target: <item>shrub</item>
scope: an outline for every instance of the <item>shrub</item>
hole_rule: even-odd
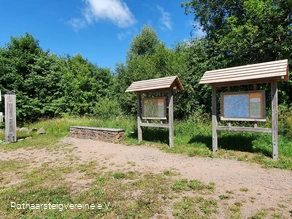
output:
[[[117,100],[115,99],[103,98],[105,99],[100,99],[93,110],[96,117],[104,119],[109,118],[113,118],[118,116],[121,115],[121,109],[119,104]]]

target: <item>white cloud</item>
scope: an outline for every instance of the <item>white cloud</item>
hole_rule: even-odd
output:
[[[79,20],[81,19],[74,18],[67,22],[74,30],[74,31],[78,31],[80,29],[84,28],[86,26],[86,22],[83,20]]]
[[[136,28],[130,28],[129,30],[121,32],[117,34],[117,38],[120,40],[123,40],[130,37],[131,36],[132,36],[138,33],[138,29]]]
[[[128,30],[130,31],[123,32],[119,32],[121,33],[117,34],[117,38],[120,40],[122,40],[126,38],[131,35],[132,35],[132,31]]]
[[[109,20],[117,26],[123,28],[129,27],[136,23],[136,21],[133,15],[130,10],[126,4],[123,0],[84,0],[86,5],[82,10],[83,19],[74,18],[68,22],[74,29],[79,29],[83,28],[87,25],[95,22],[99,22],[101,20]]]
[[[162,25],[166,27],[167,29],[172,30],[171,14],[169,12],[165,12],[163,8],[162,7],[158,5],[157,8],[160,11],[161,15],[160,21]]]

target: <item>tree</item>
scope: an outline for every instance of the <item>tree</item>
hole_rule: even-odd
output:
[[[214,60],[213,69],[265,62],[284,59],[288,59],[291,70],[292,58],[292,20],[288,18],[291,14],[292,0],[210,0],[194,0],[182,4],[185,9],[186,14],[193,13],[195,21],[199,22],[206,34],[206,38],[207,42],[206,46],[208,58]],[[292,82],[280,84],[280,96],[279,100],[289,104],[292,102]]]
[[[80,54],[78,54],[72,57],[68,56],[65,61],[65,65],[62,70],[63,74],[60,81],[63,94],[61,102],[64,107],[64,111],[70,114],[79,115],[93,115],[95,106],[98,101],[103,98],[107,96],[111,87],[112,79],[109,69],[101,68],[92,64],[88,60],[83,58]]]
[[[148,26],[143,26],[140,34],[136,36],[135,36],[130,45],[130,48],[128,52],[128,56],[127,59],[129,60],[133,58],[133,56],[141,56],[150,55],[154,54],[158,45],[161,44],[161,43],[158,38],[156,32],[152,27]]]
[[[207,33],[206,38],[208,42],[208,53],[209,57],[222,56],[223,61],[225,59],[229,60],[231,66],[256,63],[281,59],[287,58],[291,58],[292,51],[292,47],[291,43],[292,39],[292,29],[291,22],[288,18],[289,13],[291,13],[292,1],[288,0],[223,0],[196,0],[182,4],[185,8],[186,14],[193,13],[195,20],[199,22],[203,29]]]
[[[60,84],[58,83],[60,78],[60,68],[57,56],[53,55],[48,52],[45,52],[40,48],[38,40],[35,40],[33,36],[27,33],[19,38],[11,37],[11,41],[4,48],[0,48],[0,78],[1,90],[5,92],[11,90],[15,91],[17,99],[17,121],[35,121],[42,117],[55,115],[56,107],[51,103],[60,97]]]

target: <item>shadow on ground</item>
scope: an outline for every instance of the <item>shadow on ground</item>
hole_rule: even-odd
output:
[[[220,136],[219,134],[218,139],[218,148],[221,149],[239,151],[244,152],[257,153],[261,153],[265,155],[271,157],[271,151],[268,150],[264,148],[257,148],[253,147],[253,141],[257,139],[257,135],[253,135],[245,136],[239,133],[236,133],[236,134]],[[206,147],[210,150],[212,150],[212,136],[207,135],[199,134],[190,139],[189,144],[200,143],[206,145]]]

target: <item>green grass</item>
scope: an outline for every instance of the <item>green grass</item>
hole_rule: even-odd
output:
[[[204,119],[200,121],[191,118],[186,121],[175,121],[175,147],[171,148],[168,147],[168,130],[156,128],[143,128],[143,142],[140,144],[145,144],[160,148],[167,152],[185,154],[189,156],[212,157],[235,159],[246,162],[251,162],[258,163],[266,167],[278,168],[292,170],[292,140],[287,136],[279,135],[279,157],[278,161],[274,161],[271,157],[272,151],[271,135],[258,133],[242,133],[223,131],[218,131],[218,153],[212,153],[212,129],[211,124]],[[31,134],[32,139],[26,140],[11,144],[0,144],[0,148],[7,150],[11,150],[21,148],[34,148],[51,147],[55,146],[59,139],[69,135],[70,126],[85,126],[100,127],[121,128],[126,131],[126,137],[122,143],[129,145],[137,145],[137,126],[135,117],[128,117],[124,116],[113,119],[101,119],[82,117],[71,117],[59,118],[48,120],[44,120],[34,124],[29,124],[25,127],[32,128],[39,128],[44,127],[48,133],[44,135],[36,135],[36,133]],[[0,132],[0,139],[4,140],[4,134]],[[27,137],[25,133],[19,133],[18,136]]]

